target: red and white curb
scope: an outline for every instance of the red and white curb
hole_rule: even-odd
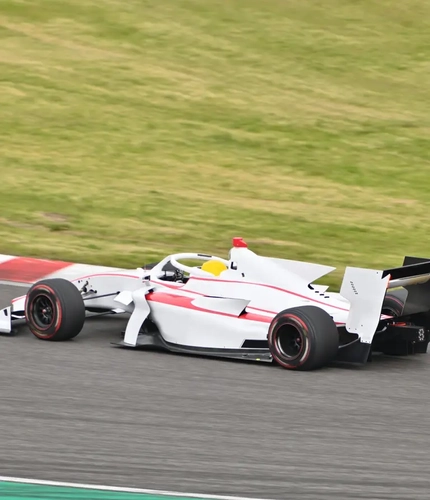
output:
[[[0,283],[29,285],[43,279],[60,277],[67,279],[74,279],[80,276],[115,271],[125,271],[125,269],[94,265],[42,259],[6,255],[0,254]]]

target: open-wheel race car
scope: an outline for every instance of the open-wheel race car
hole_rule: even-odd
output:
[[[14,299],[11,304],[0,311],[0,332],[11,333],[15,323],[24,321],[35,336],[42,340],[60,341],[75,338],[81,331],[88,316],[128,314],[122,340],[119,332],[117,345],[131,348],[153,346],[175,352],[276,363],[286,369],[307,370],[316,369],[335,361],[366,363],[374,351],[394,355],[405,355],[427,352],[430,324],[430,260],[406,257],[402,266],[394,269],[378,270],[350,267],[346,268],[339,293],[329,292],[326,286],[312,283],[335,269],[326,265],[261,256],[251,251],[242,238],[234,238],[228,259],[197,253],[185,253],[169,255],[157,264],[133,270],[90,275],[72,279],[55,278],[34,283],[25,295]],[[186,265],[184,261],[200,261],[198,265]]]

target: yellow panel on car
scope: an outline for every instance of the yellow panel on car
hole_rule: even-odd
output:
[[[219,276],[223,271],[227,270],[227,266],[221,262],[216,260],[209,260],[204,263],[201,267],[202,270],[210,273],[216,276]]]

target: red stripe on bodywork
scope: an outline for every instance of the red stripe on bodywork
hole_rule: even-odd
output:
[[[12,300],[11,302],[12,304],[20,300],[21,299],[26,297],[26,295],[22,295],[22,296],[17,297],[13,299]]]
[[[17,257],[0,264],[0,280],[5,280],[14,282],[29,283],[33,283],[54,272],[59,271],[72,265],[72,263],[60,261],[44,260],[22,257]]]
[[[252,313],[245,313],[239,316],[232,314],[216,311],[201,308],[193,304],[193,298],[162,292],[152,292],[146,296],[147,301],[151,302],[156,302],[166,304],[177,307],[179,307],[195,311],[206,312],[204,313],[219,315],[239,319],[268,323],[272,322],[272,318]]]
[[[185,284],[175,285],[174,284],[156,280],[151,280],[152,283],[166,287],[175,290],[181,289]],[[250,305],[249,308],[262,312],[270,314],[274,316],[281,311],[276,311],[264,309]],[[204,293],[186,289],[183,291],[189,294],[193,294],[199,296],[207,296]],[[323,304],[328,306],[338,308],[329,304],[325,304],[319,301],[315,301],[314,299],[308,299],[315,302]],[[344,322],[335,322],[336,325],[344,325]],[[223,280],[223,282],[229,283],[231,281]],[[232,283],[243,283],[241,282],[236,282],[236,281]],[[285,291],[288,293],[295,293],[293,292],[289,292]],[[201,278],[204,280],[207,278]],[[210,281],[216,281],[215,279]],[[253,284],[252,282],[247,284]],[[349,311],[343,309],[340,310]],[[264,284],[260,286],[265,286]],[[194,277],[191,279],[195,279]]]
[[[221,283],[232,283],[246,285],[252,285],[259,286],[276,290],[308,300],[312,302],[327,306],[339,310],[348,312],[348,309],[333,305],[329,303],[321,301],[312,297],[300,294],[296,292],[286,289],[272,285],[260,283],[250,282],[245,281],[225,280],[213,278],[199,277],[194,276],[189,278],[190,280],[207,281]]]
[[[103,273],[93,274],[82,276],[80,276],[70,281],[74,282],[95,277],[122,277],[136,279],[141,279],[141,277],[133,275],[121,273],[116,273],[110,272],[108,273]]]

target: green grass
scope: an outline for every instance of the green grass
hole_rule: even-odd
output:
[[[426,0],[325,0],[126,0],[1,0],[0,15],[0,252],[132,267],[176,251],[228,252],[233,235],[242,235],[256,251],[268,255],[309,260],[339,266],[331,281],[338,280],[345,265],[380,267],[400,264],[405,253],[430,257],[430,3]]]

